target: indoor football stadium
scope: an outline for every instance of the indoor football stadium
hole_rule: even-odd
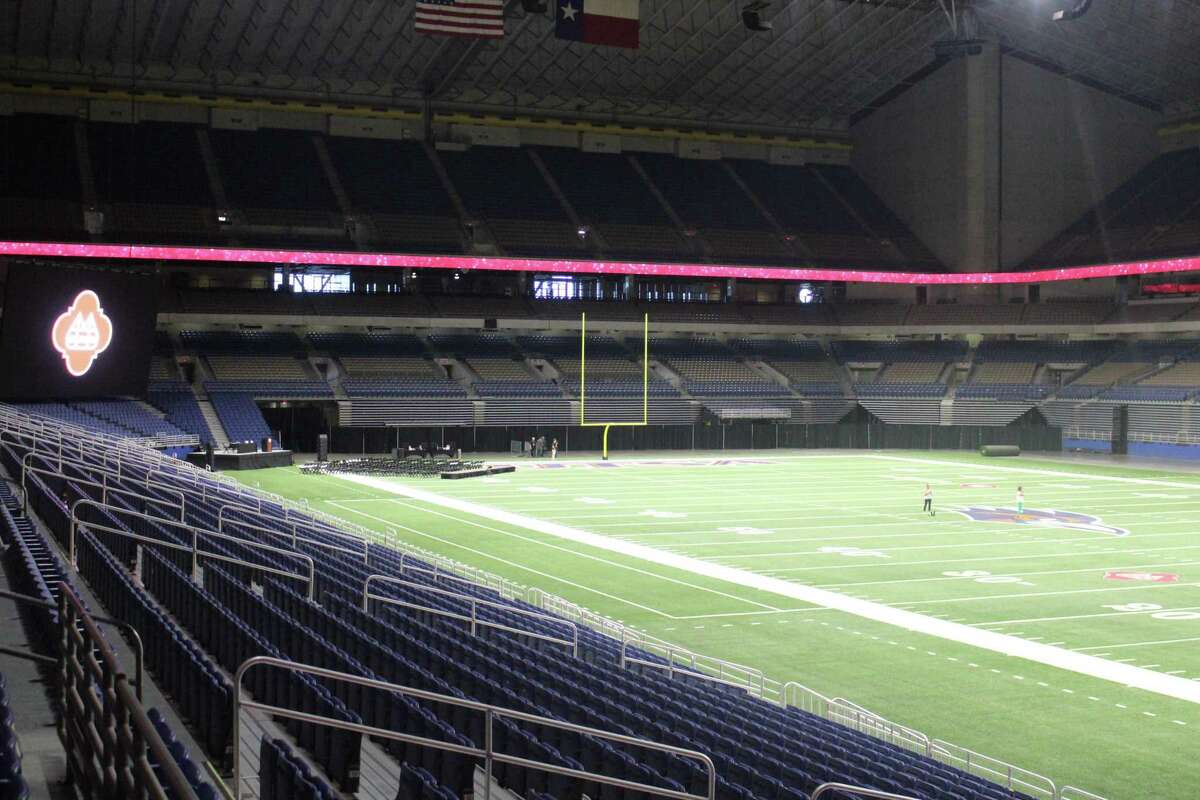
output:
[[[0,3],[0,615],[0,800],[1197,800],[1200,700],[1200,0],[5,0]]]

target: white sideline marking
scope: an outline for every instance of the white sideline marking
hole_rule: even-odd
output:
[[[1074,672],[1190,702],[1200,703],[1200,685],[1193,681],[1005,635],[846,596],[841,594],[658,550],[635,543],[612,539],[562,525],[380,479],[341,473],[338,478],[375,489],[500,522],[699,575],[837,610],[905,629]]]

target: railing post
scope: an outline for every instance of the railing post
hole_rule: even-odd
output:
[[[199,584],[198,551],[199,532],[195,528],[192,532],[192,547],[191,570],[191,577],[193,582]]]
[[[493,778],[493,736],[494,714],[489,708],[485,713],[485,777],[484,800],[490,800],[491,792],[491,786]]]
[[[473,598],[471,601],[471,626],[470,631],[472,636],[477,636],[477,603]]]

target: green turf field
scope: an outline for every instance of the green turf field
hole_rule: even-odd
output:
[[[1033,459],[984,459],[971,454],[892,452],[881,453],[784,453],[713,457],[522,462],[513,475],[461,481],[376,479],[376,487],[331,476],[303,477],[293,469],[255,472],[247,480],[367,527],[394,530],[416,545],[558,595],[693,650],[760,668],[773,679],[799,681],[829,696],[841,696],[935,737],[994,756],[1115,800],[1195,798],[1200,704],[1090,673],[1088,667],[1054,666],[885,619],[899,608],[944,622],[958,631],[983,630],[1100,659],[1099,664],[1138,667],[1142,685],[1200,688],[1200,475]],[[869,615],[814,604],[794,596],[808,586],[869,602]],[[920,513],[923,483],[933,484],[936,517]],[[1017,484],[1025,488],[1026,516],[1012,512]],[[408,497],[406,487],[438,496]],[[586,544],[572,532],[603,537]],[[467,512],[458,500],[485,506]],[[763,576],[789,582],[759,585]]]

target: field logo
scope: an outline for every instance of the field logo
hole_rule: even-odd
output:
[[[113,329],[111,320],[105,313],[96,292],[85,290],[80,292],[65,312],[58,316],[53,326],[51,336],[54,347],[63,356],[68,372],[75,377],[81,377],[89,371],[97,356],[105,350],[112,341]]]
[[[1175,583],[1179,581],[1180,575],[1173,573],[1126,571],[1110,571],[1105,574],[1105,578],[1110,580],[1129,581],[1142,581],[1156,583]]]
[[[954,510],[974,521],[1031,525],[1045,527],[1069,529],[1108,534],[1114,536],[1128,536],[1129,530],[1102,524],[1100,518],[1092,515],[1069,511],[1028,509],[1020,513],[1016,509],[983,506],[970,506]]]

